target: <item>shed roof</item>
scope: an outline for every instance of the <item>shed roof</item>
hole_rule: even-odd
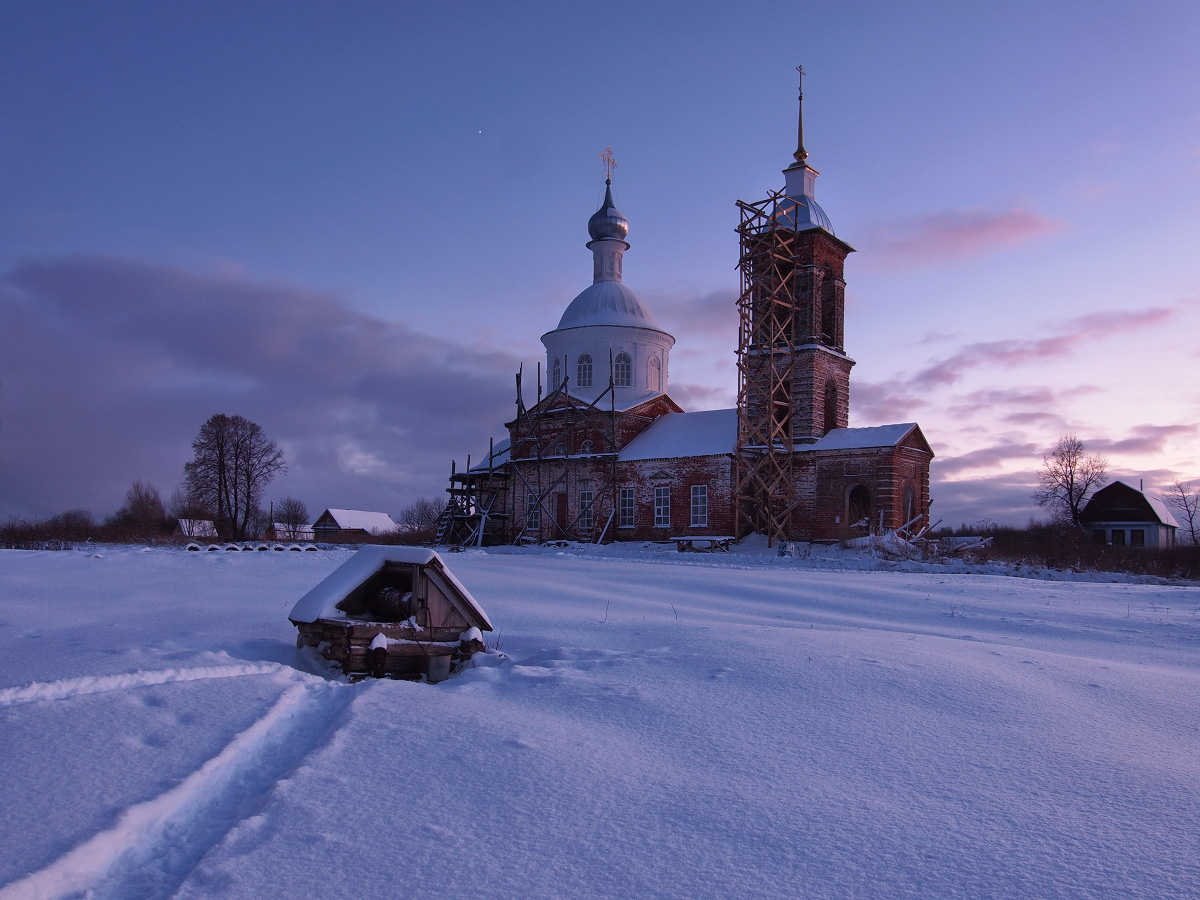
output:
[[[485,630],[492,630],[490,620],[471,594],[445,565],[439,554],[431,549],[418,547],[372,545],[361,548],[351,558],[303,596],[292,609],[288,619],[294,622],[313,622],[322,618],[341,618],[345,615],[336,605],[388,563],[436,566],[461,596],[457,599],[467,608],[461,610],[469,621]]]
[[[361,530],[374,534],[394,531],[398,526],[386,513],[332,508],[326,510],[318,519],[318,521],[328,515],[341,530]]]

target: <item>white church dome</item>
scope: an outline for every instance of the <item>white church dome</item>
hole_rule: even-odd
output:
[[[659,329],[658,325],[647,306],[630,288],[618,281],[601,281],[592,284],[578,295],[568,306],[557,325],[557,329],[562,329],[594,325],[615,325]]]

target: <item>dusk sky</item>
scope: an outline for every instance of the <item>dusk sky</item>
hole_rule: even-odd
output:
[[[250,417],[284,448],[291,471],[270,485],[266,500],[299,496],[314,516],[328,506],[397,512],[419,496],[443,496],[451,458],[479,457],[514,412],[514,371],[545,359],[539,339],[593,275],[586,223],[603,198],[602,149],[614,148],[614,201],[631,223],[623,276],[674,337],[670,394],[689,411],[732,406],[736,397],[737,202],[780,187],[795,144],[796,64],[805,66],[805,135],[821,204],[854,252],[847,262],[846,350],[852,358],[851,426],[917,420],[934,448],[932,517],[953,525],[984,518],[1024,525],[1041,456],[1066,431],[1109,459],[1110,474],[1159,492],[1175,477],[1200,478],[1200,10],[1196,2],[928,3],[555,3],[4,3],[0,13],[0,518],[49,515],[78,507],[109,516],[135,478],[173,491],[200,425],[215,412]]]

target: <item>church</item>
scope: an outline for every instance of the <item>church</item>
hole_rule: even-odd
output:
[[[849,428],[851,358],[845,353],[843,264],[853,248],[836,236],[830,218],[814,199],[816,172],[804,148],[802,92],[796,151],[784,174],[784,187],[755,202],[738,201],[740,293],[737,344],[738,395],[736,408],[686,413],[669,395],[669,362],[675,338],[663,330],[644,301],[623,282],[622,265],[630,225],[613,200],[610,165],[603,203],[587,222],[594,281],[567,306],[555,328],[542,335],[546,367],[536,366],[536,385],[526,385],[523,371],[516,376],[516,416],[505,425],[509,435],[461,472],[452,467],[447,508],[439,527],[438,542],[466,544],[524,543],[566,539],[586,542],[732,539],[757,531],[772,541],[840,540],[896,528],[914,535],[929,523],[929,471],[933,452],[916,422]]]

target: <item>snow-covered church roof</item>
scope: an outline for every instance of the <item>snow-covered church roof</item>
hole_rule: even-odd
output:
[[[618,457],[620,461],[630,461],[730,454],[735,453],[737,437],[737,409],[716,410],[663,415],[621,450]],[[809,452],[864,449],[891,447],[898,445],[917,427],[916,423],[899,423],[872,427],[833,429],[814,443],[795,446],[795,452]]]

